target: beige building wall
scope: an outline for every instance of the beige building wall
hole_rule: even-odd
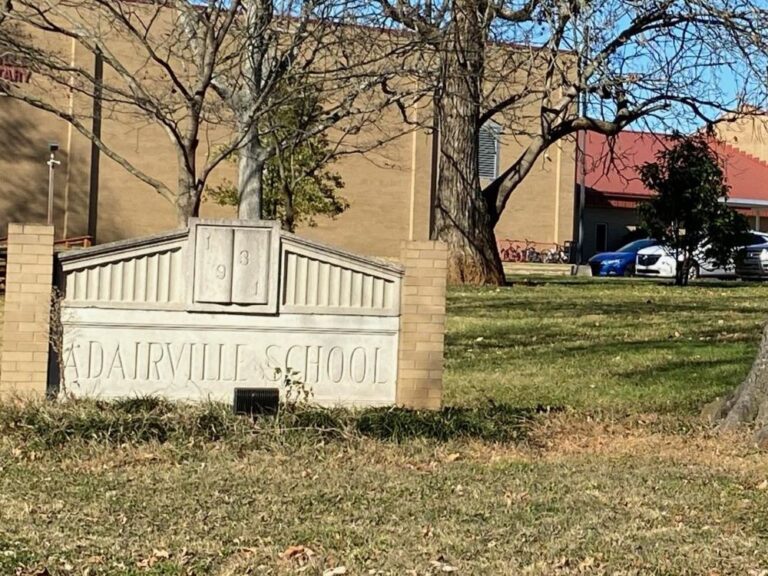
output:
[[[48,158],[48,142],[59,142],[63,147],[67,141],[68,125],[63,121],[58,121],[50,115],[13,100],[0,96],[0,176],[0,237],[5,237],[9,222],[43,223],[47,220],[48,169],[46,162]],[[63,149],[59,155],[64,169],[70,166],[69,180],[73,187],[87,185],[87,166],[70,158],[69,150]],[[62,228],[65,203],[65,184],[68,176],[60,168],[57,172],[57,185],[55,199],[55,211],[57,228]]]
[[[316,227],[304,227],[299,230],[301,234],[320,241],[333,243],[357,252],[389,257],[399,257],[401,240],[425,240],[429,238],[432,138],[423,130],[408,130],[398,124],[394,111],[385,117],[391,122],[390,133],[401,134],[392,141],[369,152],[342,157],[333,167],[343,178],[346,187],[340,192],[349,202],[349,208],[336,219],[318,218]]]
[[[341,193],[349,202],[350,208],[336,219],[318,218],[316,228],[305,227],[299,232],[316,240],[334,243],[354,251],[395,258],[402,240],[423,240],[429,238],[432,137],[424,131],[412,131],[371,152],[343,157],[333,168],[341,174],[345,184]],[[63,162],[56,172],[56,238],[86,235],[87,229],[91,143],[64,122],[8,98],[0,98],[0,124],[6,134],[14,134],[13,138],[4,139],[6,149],[0,156],[0,170],[6,175],[0,184],[1,225],[4,229],[9,221],[42,222],[46,219],[48,141],[57,141],[61,147],[57,157]],[[497,227],[498,239],[528,240],[545,243],[563,242],[572,238],[574,164],[572,143],[566,142],[560,146],[554,146],[540,159],[524,183],[514,192]],[[174,207],[153,189],[133,176],[112,160],[101,154],[97,240],[103,242],[155,233],[177,227]],[[107,119],[103,125],[103,138],[148,173],[172,184],[176,177],[176,164],[171,143],[160,129],[129,120]],[[516,142],[503,138],[500,148],[500,166],[511,164],[522,148]],[[204,201],[201,212],[207,217],[233,218],[235,210]],[[212,184],[225,178],[236,180],[235,165],[226,162],[214,172]]]
[[[132,175],[102,152],[100,163],[99,196],[97,239],[100,243],[170,230],[178,227],[174,206],[153,188]],[[102,139],[118,154],[146,174],[161,181],[172,190],[176,190],[178,174],[175,149],[169,135],[158,124],[136,116],[130,108],[106,105],[103,110]],[[205,165],[209,152],[226,143],[231,133],[227,128],[203,126],[200,137],[200,148],[197,159],[199,170]],[[129,42],[116,42],[110,47],[115,58],[122,62],[135,63],[135,74],[150,74],[154,71],[143,60],[134,57],[135,49]],[[225,178],[234,180],[236,171],[232,163],[224,163],[215,172],[208,184],[215,185]],[[207,203],[201,208],[204,217],[232,217],[234,210]],[[90,143],[82,135],[76,134],[77,152],[82,151],[83,161],[90,165]],[[93,55],[82,47],[75,51],[77,61],[91,65]],[[110,68],[104,66],[105,85],[118,85],[120,80]],[[88,111],[92,105],[90,100],[75,101],[75,107]]]
[[[571,141],[564,141],[551,147],[536,162],[535,166],[520,186],[513,192],[496,228],[496,235],[499,240],[528,241],[540,243],[563,243],[573,239],[575,163],[575,144]],[[511,165],[522,151],[523,144],[512,138],[505,138],[502,142],[500,158],[502,167]]]
[[[717,125],[717,130],[718,136],[726,142],[736,147],[745,152],[754,156],[763,161],[768,161],[768,115],[746,117],[729,122],[724,122]]]
[[[358,252],[385,257],[398,257],[401,241],[429,239],[432,168],[432,135],[425,130],[412,130],[404,124],[394,109],[357,136],[362,145],[384,133],[390,142],[366,153],[344,156],[334,167],[346,184],[341,193],[349,202],[350,208],[336,219],[317,218],[317,226],[300,228],[300,234]],[[62,120],[8,98],[0,98],[0,124],[4,132],[0,169],[5,176],[0,184],[0,229],[5,230],[9,221],[42,222],[46,219],[48,141],[59,142],[61,166],[56,171],[55,221],[57,238],[85,235],[88,231],[89,185],[91,170],[91,142]],[[574,174],[573,143],[565,142],[552,148],[539,160],[524,183],[513,194],[496,230],[499,239],[529,240],[542,243],[561,243],[572,238]],[[178,226],[174,206],[103,153],[100,162],[97,241],[101,243],[174,229]],[[162,128],[123,109],[105,109],[101,136],[109,146],[146,173],[175,189],[177,160],[169,138]],[[203,164],[209,152],[225,142],[230,134],[226,126],[206,126],[201,137],[199,161]],[[500,171],[514,162],[525,144],[525,138],[510,135],[504,133],[500,145]],[[213,172],[209,185],[237,178],[234,164],[224,163]],[[61,96],[90,123],[91,102],[83,97],[73,99],[64,92]],[[83,66],[92,66],[92,54],[70,44],[60,48]],[[235,216],[235,210],[203,202],[202,216],[227,218]],[[130,45],[115,44],[111,49],[125,61],[131,61]],[[412,120],[430,121],[430,108],[411,109]],[[516,123],[534,121],[529,117]]]

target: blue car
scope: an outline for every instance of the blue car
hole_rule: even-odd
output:
[[[624,246],[615,252],[611,252],[599,253],[591,257],[588,262],[590,266],[593,276],[630,276],[634,274],[635,268],[635,262],[637,254],[640,250],[653,246],[658,245],[658,241],[651,239],[640,239],[632,242]]]

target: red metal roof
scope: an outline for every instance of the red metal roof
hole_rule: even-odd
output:
[[[637,201],[653,194],[642,183],[635,167],[656,160],[656,155],[659,151],[672,145],[669,135],[646,132],[624,131],[613,137],[587,132],[585,145],[586,163],[585,185],[593,201],[600,202],[600,196],[614,204],[622,199]],[[763,161],[728,144],[713,139],[711,145],[724,163],[727,182],[731,188],[729,200],[755,201],[768,201],[768,163]]]

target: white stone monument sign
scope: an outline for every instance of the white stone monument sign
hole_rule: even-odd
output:
[[[151,237],[112,243],[60,254],[60,286],[63,292],[62,313],[63,342],[58,363],[60,374],[51,373],[69,395],[106,398],[155,394],[174,399],[232,401],[235,388],[279,387],[287,371],[313,391],[314,401],[327,405],[382,405],[395,403],[402,268],[387,262],[348,253],[283,232],[272,222],[216,221],[194,220],[189,229]]]

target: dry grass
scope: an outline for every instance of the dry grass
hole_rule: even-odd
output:
[[[567,410],[537,416],[522,442],[412,439],[394,443],[354,435],[303,442],[242,443],[191,438],[159,442],[69,441],[48,448],[17,431],[0,435],[0,574],[115,575],[373,574],[572,575],[578,574],[759,575],[768,570],[768,456],[749,446],[746,436],[716,437],[694,417],[698,405],[735,383],[747,369],[768,304],[761,286],[722,289],[704,286],[678,295],[661,286],[631,283],[521,285],[499,293],[456,291],[451,300],[448,393],[454,404],[474,404],[488,397],[520,404],[559,404]],[[639,305],[649,299],[656,303],[650,316]]]
[[[349,574],[438,574],[455,567],[462,574],[748,574],[768,567],[768,550],[764,543],[768,522],[763,512],[768,505],[767,458],[737,439],[724,440],[699,432],[684,436],[648,429],[633,423],[591,424],[558,415],[534,430],[537,445],[507,446],[473,442],[387,444],[363,439],[317,446],[257,450],[241,453],[212,444],[194,448],[153,444],[115,448],[70,446],[58,453],[36,453],[8,444],[0,449],[3,466],[0,482],[0,574],[33,573],[44,566],[52,574],[321,574],[343,565]],[[283,558],[287,550],[302,545],[313,553],[294,548],[293,559]]]

